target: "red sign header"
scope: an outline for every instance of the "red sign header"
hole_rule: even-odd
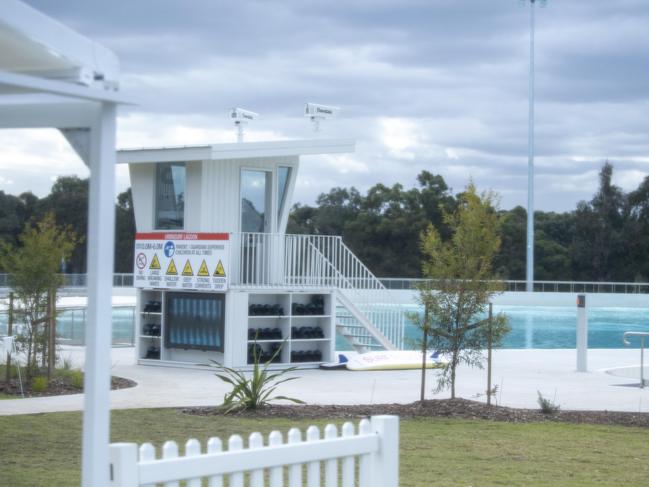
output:
[[[150,232],[148,233],[136,233],[136,240],[183,240],[190,241],[213,240],[229,240],[229,233],[202,233],[180,232],[167,233],[157,232]]]

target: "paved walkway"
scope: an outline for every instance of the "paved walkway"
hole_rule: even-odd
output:
[[[575,373],[576,355],[575,350],[497,350],[494,354],[494,384],[498,385],[498,403],[507,406],[537,408],[537,391],[566,409],[637,411],[649,412],[649,387],[640,390],[637,379],[618,377],[605,373],[604,368],[639,365],[639,351],[635,349],[622,349],[589,351],[589,373]],[[137,387],[110,392],[111,407],[116,409],[212,405],[219,404],[228,389],[211,371],[136,365],[134,348],[115,348],[112,352],[113,374],[131,379],[138,383]],[[418,370],[369,372],[303,370],[295,373],[300,379],[281,385],[279,393],[298,398],[313,404],[409,403],[418,399],[420,374]],[[83,406],[83,394],[56,397],[0,400],[0,415],[82,410]],[[459,371],[457,381],[457,395],[463,398],[485,400],[479,394],[486,389],[486,371],[462,367]],[[66,347],[62,354],[79,364],[83,363],[84,349],[80,347]],[[428,371],[427,398],[444,398],[450,396],[448,392],[433,395],[432,386],[436,372]]]

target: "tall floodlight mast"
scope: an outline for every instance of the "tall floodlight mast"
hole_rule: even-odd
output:
[[[535,13],[536,4],[542,7],[546,6],[547,0],[521,0],[521,3],[530,3],[530,61],[529,84],[529,110],[528,133],[528,197],[527,214],[526,277],[526,291],[531,292],[534,286],[534,120],[535,86],[534,79],[535,75],[534,66]]]

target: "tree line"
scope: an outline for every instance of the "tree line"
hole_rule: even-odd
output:
[[[16,196],[0,192],[0,242],[14,247],[19,245],[19,238],[26,226],[43,221],[47,215],[52,214],[56,225],[67,228],[79,238],[70,255],[64,258],[63,252],[60,257],[61,269],[68,273],[86,273],[88,206],[88,179],[74,176],[57,177],[48,196],[39,198],[29,191]],[[131,273],[133,269],[133,256],[135,227],[131,191],[130,189],[118,195],[116,205],[115,272]],[[4,258],[0,263],[0,272],[9,272]]]
[[[405,189],[400,183],[390,187],[377,183],[364,194],[353,188],[334,188],[318,197],[315,205],[295,205],[290,216],[288,233],[341,235],[346,243],[375,274],[382,277],[421,277],[421,251],[418,238],[430,222],[440,233],[442,240],[449,240],[450,231],[442,216],[444,212],[453,213],[463,193],[454,195],[441,175],[421,171],[415,188]],[[615,281],[649,282],[649,190],[649,177],[645,178],[634,191],[627,193],[612,183],[613,167],[607,160],[599,174],[599,188],[590,201],[581,201],[574,210],[561,213],[535,211],[535,280]],[[499,210],[502,244],[494,263],[495,274],[504,279],[517,280],[525,279],[527,211],[518,206],[510,210]]]
[[[453,194],[442,176],[423,171],[417,176],[417,186],[406,190],[400,183],[390,187],[380,183],[373,186],[363,194],[355,188],[337,187],[319,195],[315,205],[294,204],[289,219],[287,233],[343,236],[344,241],[375,275],[383,277],[421,277],[421,260],[420,236],[431,223],[443,241],[450,239],[451,232],[442,215],[455,211],[463,193]],[[649,192],[649,176],[639,183],[637,189],[627,193],[612,183],[613,166],[607,161],[599,173],[599,188],[589,201],[581,201],[574,210],[565,213],[535,211],[535,280],[619,281],[649,282]],[[75,177],[58,177],[47,197],[39,198],[28,192],[15,197],[0,191],[0,241],[15,245],[20,234],[27,223],[41,220],[49,211],[54,214],[57,224],[70,226],[80,240],[65,265],[66,273],[84,273],[86,264],[86,243],[88,180]],[[525,279],[526,210],[518,206],[510,210],[499,210],[502,245],[495,259],[494,270],[502,279]],[[132,272],[135,227],[131,192],[129,188],[118,196],[116,204],[116,231],[115,272]]]

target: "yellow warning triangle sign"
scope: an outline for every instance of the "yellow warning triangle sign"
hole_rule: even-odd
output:
[[[225,271],[221,260],[219,258],[219,260],[214,273],[214,276],[219,277],[225,277]]]
[[[189,260],[187,260],[185,265],[184,266],[182,273],[183,276],[193,276],[193,270],[192,268]]]
[[[162,269],[161,268],[159,260],[156,253],[154,256],[151,263],[149,267],[149,269],[158,270]]]
[[[166,275],[177,275],[178,273],[173,259],[171,259],[166,272]]]
[[[203,260],[198,271],[197,276],[204,277],[209,277],[209,271],[205,260]]]

